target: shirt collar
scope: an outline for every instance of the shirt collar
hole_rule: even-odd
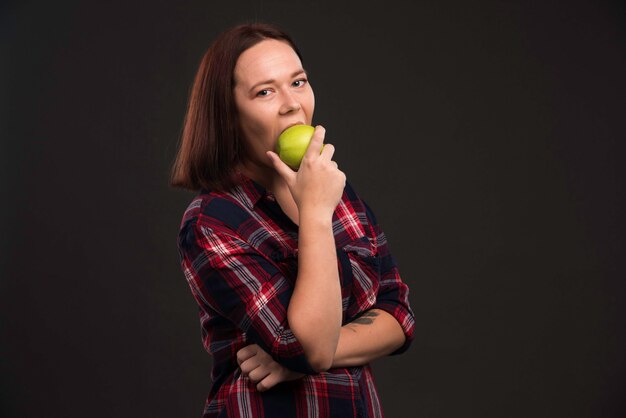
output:
[[[229,192],[239,201],[252,210],[259,200],[268,194],[268,191],[261,185],[241,172],[237,171],[235,177],[237,181],[238,185]]]

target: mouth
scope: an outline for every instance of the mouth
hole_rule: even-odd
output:
[[[288,129],[289,128],[296,125],[304,125],[304,122],[294,122],[296,123],[287,124],[289,125],[285,126],[281,132],[281,133]]]

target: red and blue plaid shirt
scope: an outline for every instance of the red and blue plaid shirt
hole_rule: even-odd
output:
[[[191,202],[183,216],[178,241],[182,269],[199,307],[203,345],[213,358],[212,378],[213,384],[206,402],[203,417],[382,417],[383,413],[370,365],[332,369],[316,374],[306,359],[303,348],[290,329],[287,320],[287,310],[297,277],[298,227],[285,215],[273,196],[259,184],[240,173],[238,186],[227,192],[201,191]],[[370,208],[359,198],[350,185],[346,184],[342,198],[333,215],[333,229],[337,252],[339,274],[342,284],[343,326],[367,310],[375,308],[385,310],[397,319],[407,337],[404,345],[390,355],[400,354],[408,349],[414,334],[414,316],[408,300],[409,289],[401,279],[394,259],[388,249],[386,238]],[[257,344],[285,367],[306,374],[300,379],[281,383],[261,393],[249,378],[242,376],[236,358],[237,351],[250,344]]]

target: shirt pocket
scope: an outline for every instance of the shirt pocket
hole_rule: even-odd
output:
[[[284,247],[278,247],[268,255],[269,257],[275,265],[292,285],[295,285],[298,271],[298,263],[297,258],[298,252],[297,248],[293,249]]]
[[[344,322],[352,321],[354,317],[372,307],[376,302],[376,297],[378,293],[380,273],[380,261],[376,252],[376,248],[371,239],[365,236],[351,240],[338,250],[338,254],[342,284],[342,295],[344,306]]]

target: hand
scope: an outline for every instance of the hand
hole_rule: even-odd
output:
[[[317,126],[297,172],[295,172],[281,160],[276,153],[268,150],[267,154],[277,172],[286,183],[301,214],[308,211],[313,211],[324,216],[332,215],[342,196],[346,180],[345,174],[339,170],[336,162],[331,160],[335,150],[333,144],[323,144],[325,129],[321,126]]]
[[[245,347],[237,352],[237,361],[240,367],[243,376],[247,376],[256,386],[257,390],[262,392],[267,390],[279,383],[285,381],[295,380],[304,376],[304,374],[292,371],[274,361],[272,357],[256,344],[252,344]]]

